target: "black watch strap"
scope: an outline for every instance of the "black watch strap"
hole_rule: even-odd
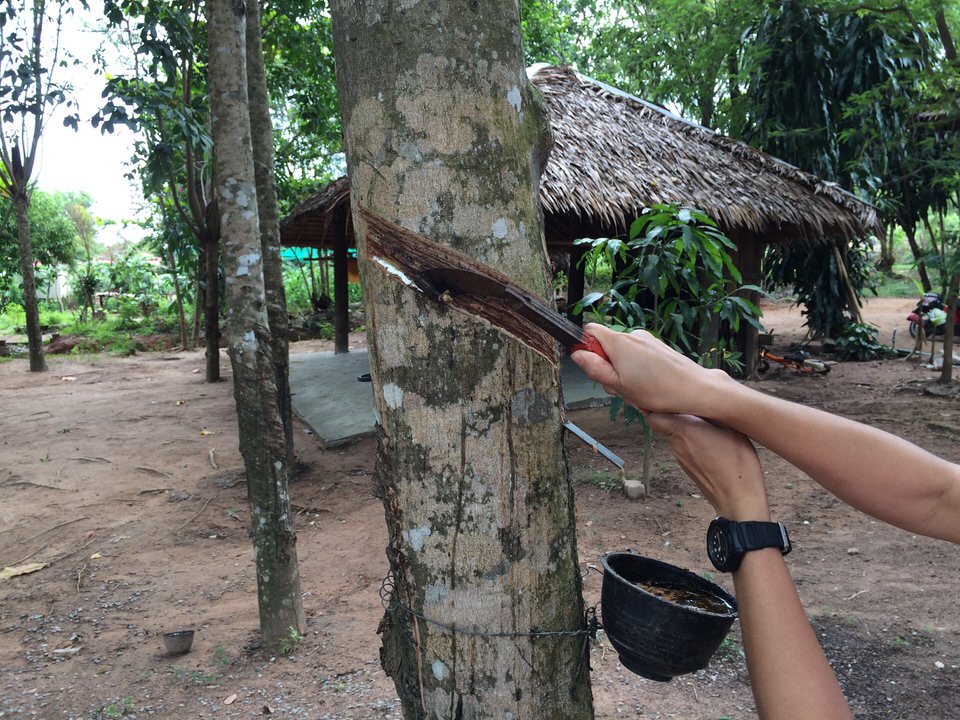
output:
[[[777,548],[784,556],[791,551],[791,544],[786,529],[782,523],[753,521],[740,522],[718,517],[711,522],[707,534],[707,553],[714,566],[722,572],[733,572],[738,569],[745,554],[750,551],[768,548]]]
[[[744,551],[748,551],[772,547],[778,547],[784,555],[788,554],[792,548],[785,526],[779,522],[746,521],[735,523],[740,531]]]

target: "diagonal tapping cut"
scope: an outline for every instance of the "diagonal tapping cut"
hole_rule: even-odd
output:
[[[537,352],[556,365],[559,358],[556,338],[531,319],[537,313],[553,313],[551,321],[569,323],[572,338],[582,334],[579,328],[549,309],[543,302],[529,291],[516,284],[507,276],[455,249],[435,242],[423,235],[378,216],[363,207],[359,207],[366,256],[405,285],[416,289],[432,299],[470,315],[478,316]],[[480,292],[451,292],[443,283],[444,274],[459,277],[470,276]]]

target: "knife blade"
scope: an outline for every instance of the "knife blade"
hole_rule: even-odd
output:
[[[535,295],[519,286],[465,268],[447,267],[431,267],[418,272],[412,278],[414,283],[426,294],[436,300],[440,300],[445,292],[454,295],[470,295],[500,299],[506,307],[548,333],[570,352],[581,350],[592,352],[609,360],[598,340],[546,304]]]

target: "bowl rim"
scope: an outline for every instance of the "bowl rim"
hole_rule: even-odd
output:
[[[710,617],[727,618],[739,618],[737,601],[734,595],[721,586],[685,568],[653,558],[629,551],[611,551],[601,556],[601,563],[603,568],[604,576],[608,573],[628,587],[634,589],[647,597],[676,609]],[[612,556],[626,556],[640,559],[662,569],[666,569],[692,578],[701,587],[697,589],[704,589],[728,605],[730,609],[728,612],[713,612],[699,608],[674,602],[647,590],[634,582],[627,579],[613,568],[607,560]]]
[[[163,633],[164,637],[176,638],[183,637],[191,636],[195,634],[195,630],[191,629],[184,629],[186,630],[166,631]]]

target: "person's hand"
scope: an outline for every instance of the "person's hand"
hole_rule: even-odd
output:
[[[602,385],[609,394],[617,395],[636,407],[657,412],[684,413],[708,417],[712,411],[712,403],[723,402],[720,396],[724,390],[736,385],[724,371],[705,369],[668,346],[646,331],[637,330],[628,334],[616,332],[598,324],[588,324],[585,330],[599,341],[610,362],[593,353],[578,350],[571,357],[590,378]]]
[[[760,462],[754,446],[748,438],[737,432],[689,415],[649,413],[646,419],[651,428],[669,440],[671,450],[688,476],[695,481],[720,516],[737,521],[769,521],[770,515]]]

